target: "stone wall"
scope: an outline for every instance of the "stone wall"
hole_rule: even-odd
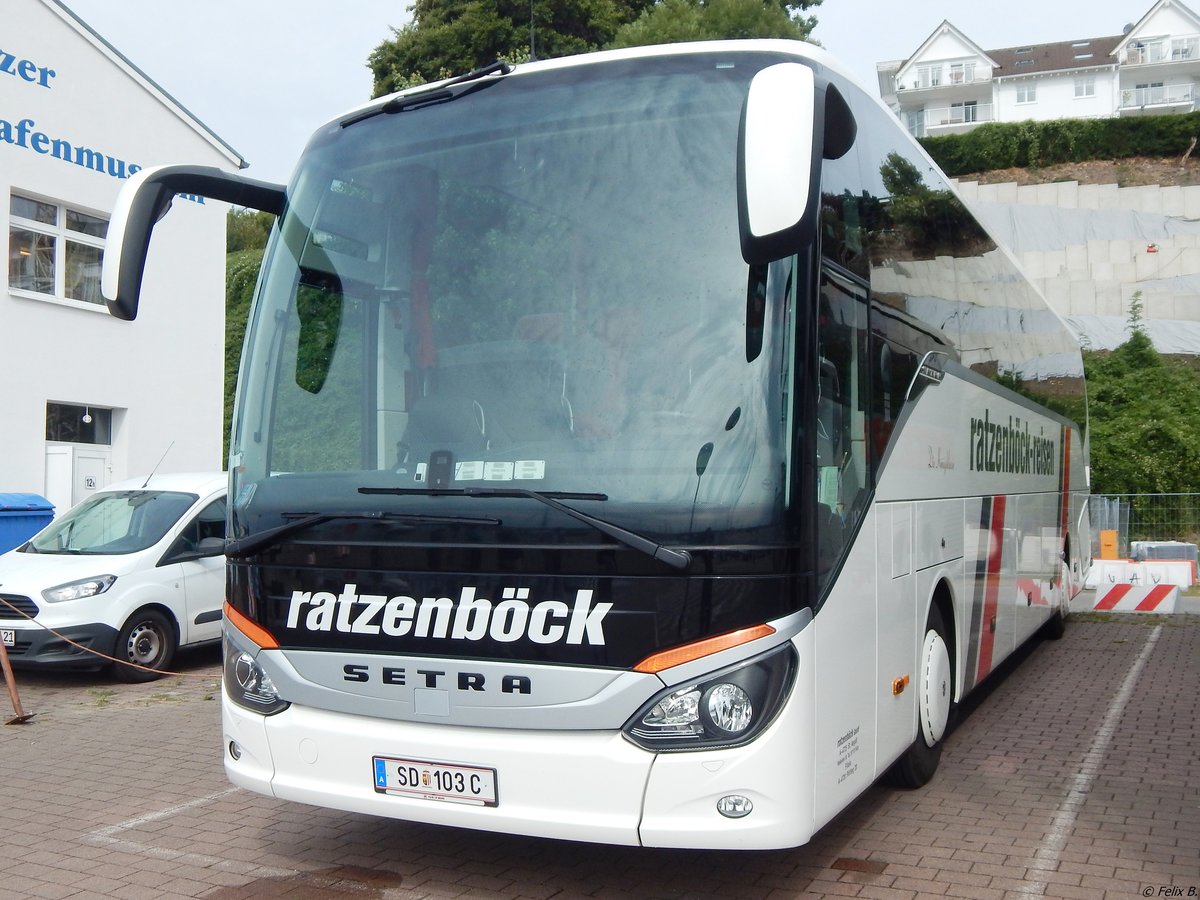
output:
[[[1064,316],[1128,317],[1130,300],[1140,290],[1145,319],[1200,322],[1200,186],[1144,186],[1090,185],[1071,181],[1036,185],[957,183],[961,196],[999,238],[1009,245],[1031,279],[1039,286],[1051,304]]]

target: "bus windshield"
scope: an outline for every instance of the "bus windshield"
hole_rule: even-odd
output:
[[[776,56],[730,52],[637,60],[598,69],[585,66],[458,85],[331,126],[313,139],[299,167],[268,255],[247,342],[233,445],[235,527],[240,535],[274,526],[285,515],[397,507],[380,489],[394,489],[407,509],[447,503],[444,493],[505,495],[504,504],[540,521],[554,514],[520,496],[521,490],[561,497],[606,519],[676,540],[714,543],[749,528],[767,540],[789,515],[789,442],[795,283],[791,261],[748,267],[738,249],[736,175],[739,118],[751,77]]]

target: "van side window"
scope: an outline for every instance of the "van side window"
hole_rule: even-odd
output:
[[[225,539],[226,529],[226,499],[222,497],[205,506],[184,528],[166,556],[166,560],[171,560],[176,554],[194,552],[200,550],[202,541],[207,538]]]

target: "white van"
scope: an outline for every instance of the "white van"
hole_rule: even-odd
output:
[[[14,667],[112,668],[113,675],[125,681],[151,681],[169,667],[177,647],[220,640],[225,583],[226,474],[219,473],[154,475],[109,485],[68,511],[24,544],[0,556],[0,638]]]

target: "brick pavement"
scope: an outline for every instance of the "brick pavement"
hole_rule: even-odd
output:
[[[188,675],[144,685],[117,685],[99,674],[19,675],[21,699],[36,718],[28,725],[0,727],[0,896],[62,898],[426,898],[783,898],[809,896],[1009,898],[1033,896],[1107,898],[1200,894],[1200,617],[1084,616],[1071,623],[1064,641],[1036,645],[968,704],[931,785],[911,793],[875,786],[803,848],[788,851],[737,853],[640,850],[492,835],[352,815],[286,803],[235,789],[225,780],[220,755],[217,652],[193,652],[180,661]]]

